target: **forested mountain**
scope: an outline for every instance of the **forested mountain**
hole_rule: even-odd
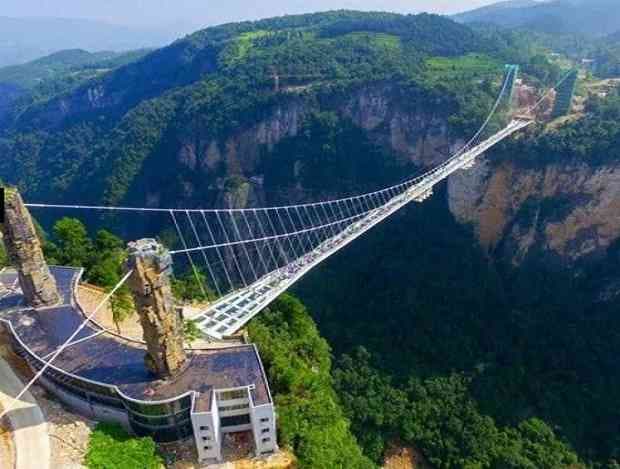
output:
[[[309,306],[309,314],[297,301],[286,297],[250,324],[249,332],[260,346],[282,416],[281,440],[299,455],[301,467],[374,467],[390,441],[416,445],[436,468],[617,468],[620,375],[617,368],[620,293],[618,199],[620,164],[620,99],[614,91],[608,97],[589,100],[581,118],[555,127],[540,126],[497,148],[471,172],[455,175],[424,205],[408,207],[336,256],[299,285],[295,293]],[[29,201],[120,204],[165,207],[244,207],[317,200],[374,189],[441,162],[478,127],[494,101],[506,63],[522,63],[526,85],[542,88],[557,80],[562,70],[518,33],[491,28],[475,29],[432,14],[411,16],[341,11],[211,27],[67,89],[43,89],[35,100],[14,102],[0,127],[0,179],[19,186]],[[89,220],[91,231],[103,225],[127,238],[155,231],[166,237],[163,224],[137,216],[128,221],[120,218]],[[53,240],[62,247],[59,231],[49,230]]]
[[[45,82],[64,78],[68,75],[81,75],[75,81],[89,78],[98,73],[102,73],[134,61],[147,54],[150,50],[140,50],[129,52],[118,52],[106,51],[91,53],[81,49],[64,50],[35,60],[22,65],[15,65],[0,68],[0,83],[9,84],[27,89],[32,89]],[[83,76],[79,73],[90,69],[90,75]]]
[[[588,57],[594,60],[595,68],[596,72],[603,77],[612,78],[620,77],[620,31],[619,31],[600,40],[594,45],[589,53]]]
[[[552,0],[550,1],[514,1],[502,2],[454,16],[455,20],[466,23],[491,23],[506,27],[517,28],[524,28],[547,33],[569,33],[597,37],[612,33],[620,29],[620,12],[616,0]]]
[[[135,61],[148,53],[147,49],[121,53],[117,52],[104,52],[92,53],[79,49],[58,52],[22,65],[16,65],[0,68],[0,122],[2,122],[8,112],[13,108],[22,108],[31,105],[39,100],[45,100],[51,95],[67,92],[76,87],[80,84],[128,63]]]
[[[79,48],[94,52],[110,50],[115,51],[124,51],[148,47],[161,46],[174,40],[175,36],[167,32],[134,29],[95,21],[79,19],[47,18],[13,18],[0,16],[0,67],[25,63],[62,50]]]
[[[222,180],[241,173],[248,177],[260,169],[260,143],[269,148],[284,137],[295,133],[303,115],[346,108],[348,100],[372,86],[381,88],[391,101],[404,92],[402,103],[413,102],[422,112],[455,113],[450,130],[454,137],[480,119],[493,96],[504,61],[519,61],[519,50],[495,42],[449,20],[432,15],[407,16],[337,12],[230,25],[203,30],[106,75],[95,78],[68,93],[43,97],[30,106],[16,106],[4,127],[0,150],[0,176],[21,185],[29,197],[63,200],[74,199],[143,203],[214,203]],[[487,86],[481,88],[454,75],[442,82],[432,70],[436,65],[449,75],[452,65],[434,60],[436,56],[457,57],[475,53],[480,55],[454,63],[463,68],[489,70]],[[236,158],[226,140],[236,134],[258,132],[256,125],[262,121],[268,126],[260,138],[241,146]],[[164,164],[177,174],[173,184],[162,187],[158,178],[165,177],[156,169]],[[459,110],[462,87],[470,87],[472,95]],[[543,68],[533,71],[542,75],[548,72]],[[442,107],[431,106],[439,101],[446,102]],[[86,176],[93,184],[81,184]],[[292,118],[291,122],[272,122]],[[415,98],[427,101],[426,107]],[[278,79],[282,89],[275,90]]]

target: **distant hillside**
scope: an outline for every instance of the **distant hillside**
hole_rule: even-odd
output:
[[[594,61],[594,70],[601,78],[616,78],[620,77],[620,32],[616,32],[597,41],[591,51],[588,57]]]
[[[605,39],[610,42],[613,43],[620,43],[620,30],[612,34],[608,35]]]
[[[555,0],[543,2],[531,0],[517,0],[513,1],[502,2],[453,16],[456,21],[467,23],[491,23],[512,28],[519,27],[547,33],[572,33],[598,37],[612,33],[620,29],[620,8],[617,0]]]
[[[79,75],[87,73],[91,76],[131,62],[147,54],[151,50],[145,49],[123,53],[107,51],[91,53],[81,49],[74,49],[61,51],[21,65],[16,65],[0,68],[0,83],[14,85],[20,88],[31,89],[44,82],[61,78],[67,74],[71,73],[74,79]]]
[[[92,53],[77,49],[58,52],[22,65],[16,65],[0,68],[0,126],[8,116],[19,113],[23,109],[38,101],[43,101],[50,96],[69,92],[86,81],[103,75],[117,68],[135,61],[149,53],[151,49],[142,49],[123,53],[117,52],[102,52]]]
[[[169,33],[157,31],[135,29],[88,20],[52,18],[14,18],[0,17],[0,67],[4,66],[24,63],[61,50],[77,48],[92,51],[100,51],[104,50],[121,51],[150,47],[160,46],[172,41],[176,38]]]
[[[465,23],[485,21],[483,22],[499,22],[502,16],[507,14],[508,10],[513,10],[524,9],[539,5],[539,2],[535,0],[509,0],[507,1],[503,1],[468,11],[453,16],[453,18]]]

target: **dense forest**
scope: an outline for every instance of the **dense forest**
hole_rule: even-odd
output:
[[[249,336],[258,346],[268,375],[278,411],[278,431],[281,444],[292,449],[298,458],[301,467],[316,468],[349,468],[353,469],[372,468],[373,464],[363,453],[349,430],[349,422],[345,417],[338,397],[335,392],[331,375],[332,368],[330,348],[326,341],[320,336],[315,324],[301,303],[292,296],[283,295],[249,325]]]

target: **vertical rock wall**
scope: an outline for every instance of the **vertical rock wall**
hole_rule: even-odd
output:
[[[518,266],[531,255],[541,260],[544,255],[546,264],[556,260],[562,265],[572,265],[578,261],[599,258],[620,238],[620,164],[612,162],[598,166],[577,161],[548,164],[534,168],[520,167],[511,162],[494,165],[483,158],[472,170],[457,172],[448,179],[448,199],[450,211],[460,223],[471,225],[482,247]]]
[[[126,268],[133,270],[129,283],[139,315],[148,352],[145,361],[148,368],[162,378],[173,376],[183,369],[186,357],[183,347],[183,325],[179,312],[174,308],[171,286],[172,258],[162,245],[150,239],[129,243],[129,257]]]
[[[51,274],[43,255],[40,241],[29,213],[23,202],[19,193],[13,189],[5,189],[5,217],[2,225],[3,239],[10,261],[17,269],[20,283],[26,302],[29,306],[36,307],[52,306],[61,302],[54,277]]]

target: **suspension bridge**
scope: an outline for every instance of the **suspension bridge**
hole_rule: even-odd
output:
[[[26,204],[31,208],[81,209],[124,212],[161,212],[169,214],[173,228],[178,237],[178,248],[170,251],[173,256],[183,256],[189,264],[204,294],[211,291],[217,293],[216,299],[203,308],[193,312],[189,317],[208,338],[221,339],[233,335],[281,294],[319,264],[411,202],[422,202],[432,195],[434,187],[456,172],[471,168],[480,156],[494,146],[533,123],[533,112],[543,101],[548,93],[534,106],[517,115],[504,127],[487,137],[492,122],[505,102],[510,107],[518,66],[508,66],[499,94],[488,116],[474,136],[449,159],[426,173],[380,190],[350,197],[313,203],[274,207],[231,209],[174,209],[42,204]],[[200,274],[200,270],[206,274],[206,282]]]

